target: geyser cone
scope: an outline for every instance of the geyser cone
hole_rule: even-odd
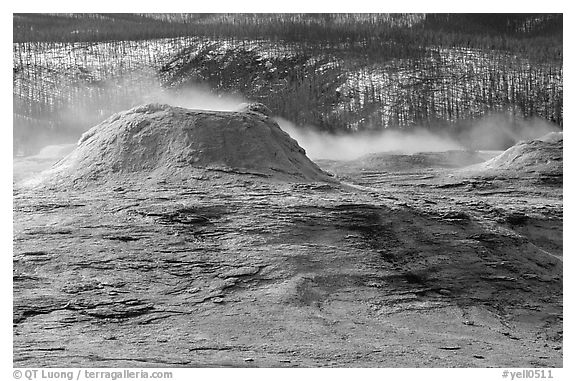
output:
[[[481,165],[480,168],[490,170],[541,173],[557,173],[561,174],[563,170],[563,134],[560,132],[552,132],[540,138],[528,141],[522,141],[511,147],[499,155]]]
[[[40,183],[85,185],[111,180],[142,178],[157,180],[186,179],[199,170],[214,169],[229,171],[236,173],[247,173],[283,181],[325,181],[331,178],[306,157],[304,150],[270,118],[258,112],[224,112],[192,110],[164,105],[152,104],[137,107],[113,116],[86,132],[81,138],[75,150],[35,180]]]
[[[504,178],[522,178],[530,181],[535,180],[539,184],[544,184],[557,186],[562,185],[563,177],[563,134],[560,132],[552,132],[540,138],[528,141],[523,141],[516,144],[500,154],[483,163],[471,166],[463,169],[462,173],[466,175],[496,176],[500,176]]]

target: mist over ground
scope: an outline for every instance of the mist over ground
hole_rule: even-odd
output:
[[[369,153],[386,152],[394,152],[404,154],[411,154],[419,152],[439,152],[451,150],[504,150],[520,141],[538,138],[550,132],[562,131],[558,126],[539,118],[517,120],[504,112],[487,116],[479,120],[463,122],[455,127],[438,131],[433,131],[424,127],[415,127],[403,130],[389,129],[378,131],[360,132],[352,134],[334,134],[322,131],[310,126],[300,127],[282,118],[276,118],[280,127],[291,135],[307,151],[307,155],[312,159],[352,160]]]
[[[312,159],[352,160],[369,153],[386,152],[395,152],[409,154],[421,152],[456,150],[461,150],[465,148],[450,137],[432,133],[422,128],[416,128],[408,131],[386,130],[379,132],[361,132],[354,134],[333,134],[319,131],[309,127],[305,128],[300,127],[282,118],[275,118],[282,129],[290,134],[306,151],[308,156]]]
[[[454,132],[455,138],[470,149],[477,150],[504,150],[521,141],[528,140],[532,140],[552,132],[558,132],[563,130],[559,126],[538,117],[528,118],[515,118],[511,113],[497,113],[489,114],[478,120],[468,121],[464,121]]]

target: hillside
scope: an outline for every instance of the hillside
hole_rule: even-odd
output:
[[[341,14],[314,15],[300,14],[243,15],[98,15],[15,15],[14,19],[13,72],[14,81],[15,153],[33,154],[44,145],[74,141],[88,128],[116,112],[142,103],[165,102],[161,99],[146,99],[161,93],[177,95],[190,89],[200,89],[218,97],[232,95],[241,99],[265,103],[274,113],[303,127],[338,132],[409,128],[423,126],[430,129],[454,131],[465,129],[467,124],[492,113],[503,113],[519,119],[538,117],[562,127],[563,120],[562,15],[504,15],[492,19],[489,15]]]

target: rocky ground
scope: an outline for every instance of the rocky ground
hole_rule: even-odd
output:
[[[389,166],[385,170],[327,161],[318,164],[337,175],[344,184],[272,182],[257,176],[206,170],[202,181],[192,186],[167,182],[96,187],[92,189],[51,191],[23,189],[16,184],[14,194],[14,366],[185,367],[562,367],[562,187],[533,176],[513,181],[501,176],[473,176],[445,166]],[[30,162],[16,159],[15,179],[31,173]],[[401,163],[425,156],[397,156]],[[38,170],[47,163],[36,160]]]

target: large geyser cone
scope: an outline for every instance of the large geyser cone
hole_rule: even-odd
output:
[[[37,183],[86,185],[96,182],[142,177],[148,179],[185,179],[197,170],[215,169],[226,170],[235,173],[247,173],[284,181],[325,181],[331,178],[307,157],[304,150],[286,132],[282,131],[276,122],[262,113],[250,111],[226,112],[191,110],[167,105],[149,104],[116,114],[88,131],[82,136],[75,150],[39,177]]]

